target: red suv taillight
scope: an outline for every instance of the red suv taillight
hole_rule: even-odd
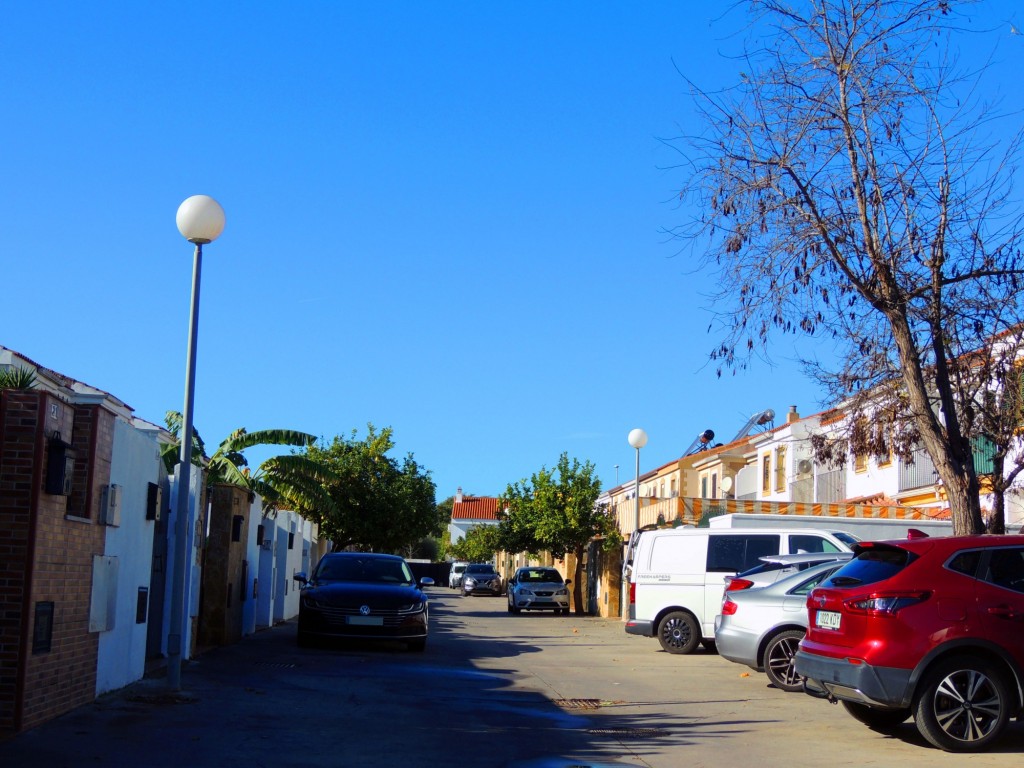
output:
[[[903,608],[923,602],[931,596],[931,592],[925,591],[907,592],[879,593],[849,599],[844,601],[844,605],[849,612],[881,617],[894,615]]]
[[[726,587],[726,592],[742,590],[748,589],[754,586],[754,582],[748,579],[734,578],[729,581]]]
[[[722,615],[730,616],[735,614],[739,606],[734,602],[728,599],[726,599],[723,603],[721,611]]]
[[[636,604],[636,585],[634,582],[630,582],[629,591],[629,599],[631,604]]]

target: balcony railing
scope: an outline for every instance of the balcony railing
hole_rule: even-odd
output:
[[[914,451],[911,457],[899,461],[898,491],[903,492],[936,485],[938,476],[931,458],[924,449],[920,448]]]
[[[845,467],[833,470],[820,472],[814,477],[815,491],[815,502],[822,504],[836,503],[846,498],[846,472]]]

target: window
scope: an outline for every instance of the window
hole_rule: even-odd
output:
[[[705,474],[701,476],[701,498],[708,498],[708,476]]]
[[[888,428],[879,426],[877,438],[881,451],[877,457],[878,466],[890,466],[893,462],[893,458],[891,442],[889,435]]]
[[[51,651],[54,611],[54,602],[36,602],[35,607],[35,615],[34,619],[32,653],[34,654],[47,653]]]
[[[770,453],[765,453],[762,458],[762,494],[770,494],[771,470],[771,457]]]
[[[733,573],[748,569],[758,564],[761,556],[778,555],[780,548],[780,536],[773,534],[758,534],[754,535],[709,535],[707,562],[707,571]]]
[[[775,451],[775,491],[780,492],[785,491],[786,485],[786,446],[778,446]]]
[[[231,539],[232,542],[241,542],[241,535],[244,518],[242,515],[235,515],[232,520]]]
[[[989,568],[989,574],[986,580],[995,585],[1019,592],[1024,592],[1024,549],[1014,548],[992,550]]]
[[[832,542],[820,536],[805,534],[800,535],[792,535],[790,538],[790,553],[818,553],[827,552],[829,553],[841,551]]]
[[[855,472],[863,472],[867,471],[868,465],[868,457],[866,453],[856,453],[854,457],[854,468]]]
[[[713,474],[711,478],[712,483],[711,494],[711,498],[718,498],[718,474]]]

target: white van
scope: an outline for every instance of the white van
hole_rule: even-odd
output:
[[[850,551],[857,538],[845,532],[836,530],[757,528],[725,529],[678,528],[643,531],[631,540],[626,572],[629,576],[629,618],[625,626],[626,633],[658,638],[665,652],[681,654],[691,653],[702,642],[708,647],[714,642],[714,621],[721,607],[726,577],[759,564],[759,557],[784,554]]]

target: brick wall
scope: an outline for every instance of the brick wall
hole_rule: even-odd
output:
[[[103,553],[104,529],[95,523],[101,489],[109,482],[114,416],[98,406],[73,406],[43,392],[4,392],[0,424],[0,553],[9,553],[12,558],[0,557],[0,666],[0,730],[25,730],[94,699],[99,636],[88,631],[93,556]],[[50,494],[44,489],[50,439],[55,436],[72,445],[76,455],[71,495]],[[49,651],[33,652],[36,606],[53,603],[53,620]]]
[[[202,604],[200,608],[198,642],[202,645],[220,645],[239,641],[242,635],[243,601],[252,598],[244,589],[245,571],[244,561],[246,555],[251,504],[248,490],[233,486],[219,485],[212,488],[208,539],[204,548],[204,558],[202,574]],[[237,525],[239,540],[232,540]],[[241,521],[235,522],[235,517],[241,517]]]

